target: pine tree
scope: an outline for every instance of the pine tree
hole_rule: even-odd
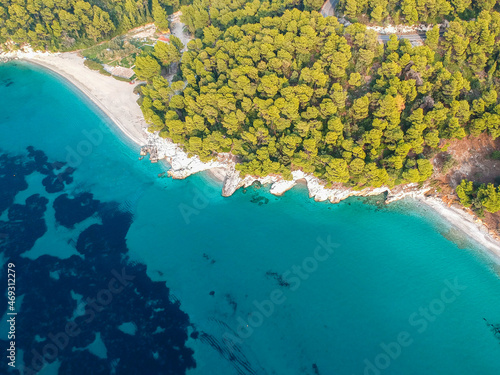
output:
[[[152,0],[152,12],[153,18],[155,22],[156,27],[161,31],[168,31],[169,27],[169,24],[166,11],[162,8],[158,1],[159,0]]]

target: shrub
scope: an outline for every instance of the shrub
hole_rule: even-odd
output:
[[[446,152],[443,156],[443,160],[441,170],[442,173],[445,174],[453,168],[458,164],[451,154],[447,153]]]
[[[88,68],[92,70],[97,71],[101,74],[105,75],[106,76],[111,76],[111,74],[105,70],[103,66],[99,63],[89,59],[85,59],[84,61],[84,65],[88,67]]]
[[[494,160],[500,160],[500,150],[496,150],[494,151],[490,154],[490,158]]]

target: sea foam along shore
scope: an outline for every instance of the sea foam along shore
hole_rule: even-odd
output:
[[[241,187],[250,185],[256,181],[266,184],[271,184],[270,193],[277,195],[281,195],[301,181],[305,181],[311,197],[318,201],[328,200],[335,203],[352,196],[362,196],[387,194],[387,203],[408,197],[415,198],[438,213],[443,218],[466,235],[487,249],[494,255],[496,260],[500,259],[500,244],[488,231],[484,224],[471,214],[457,207],[449,207],[439,199],[424,196],[431,188],[427,186],[420,187],[416,184],[409,184],[390,189],[386,187],[360,190],[354,190],[339,186],[328,188],[317,178],[299,171],[293,172],[293,180],[287,181],[277,176],[270,176],[263,178],[256,178],[251,176],[241,179],[235,168],[234,159],[227,155],[221,155],[217,161],[203,163],[197,156],[189,157],[181,148],[169,141],[147,131],[147,125],[144,120],[140,109],[136,102],[138,97],[133,91],[134,85],[105,76],[89,69],[83,64],[84,60],[75,53],[41,53],[28,50],[0,54],[0,60],[21,59],[44,67],[60,75],[78,88],[104,112],[128,138],[140,146],[148,145],[157,149],[159,159],[165,158],[171,166],[169,173],[170,177],[182,179],[201,171],[209,170],[215,178],[223,181],[222,195],[229,196]]]

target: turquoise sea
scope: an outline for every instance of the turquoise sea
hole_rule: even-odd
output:
[[[249,374],[394,375],[495,375],[500,373],[500,339],[487,324],[500,325],[500,267],[482,250],[412,200],[384,206],[372,200],[349,199],[337,205],[313,202],[302,185],[277,198],[265,188],[251,187],[225,199],[220,195],[221,185],[202,174],[179,180],[161,177],[169,165],[138,159],[138,147],[127,141],[101,112],[71,85],[43,69],[15,61],[0,65],[0,271],[2,283],[0,301],[0,341],[3,353],[0,368],[1,374],[137,374],[244,375]],[[15,264],[16,282],[15,368],[9,365],[8,313],[7,276],[8,263]]]

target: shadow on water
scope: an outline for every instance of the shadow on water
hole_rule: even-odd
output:
[[[147,275],[146,265],[130,262],[125,237],[134,219],[129,209],[136,205],[142,191],[123,204],[95,200],[91,192],[70,193],[74,169],[66,168],[62,162],[50,162],[43,151],[28,147],[26,155],[0,155],[0,216],[7,210],[8,221],[0,221],[0,251],[5,261],[16,264],[16,294],[24,299],[16,323],[16,347],[18,355],[16,369],[10,368],[4,360],[0,366],[0,374],[35,374],[48,364],[55,363],[59,365],[58,374],[159,374],[184,374],[187,369],[196,367],[193,350],[185,346],[190,325],[188,315],[181,311],[179,301],[171,300],[165,283],[152,281]],[[99,216],[102,224],[92,224],[77,234],[76,249],[81,256],[74,255],[66,259],[45,255],[33,260],[22,256],[46,233],[47,227],[44,216],[52,197],[56,223],[70,229],[90,216]],[[23,204],[15,204],[14,199],[18,192],[29,189],[25,178],[32,173],[40,173],[46,176],[43,183],[45,190],[29,196]],[[117,327],[132,321],[138,329],[133,335],[125,333]],[[103,341],[104,353],[95,353],[87,348],[99,338]],[[0,306],[8,306],[5,294],[0,297]],[[9,347],[4,338],[1,347]],[[82,296],[77,301],[74,296]]]

